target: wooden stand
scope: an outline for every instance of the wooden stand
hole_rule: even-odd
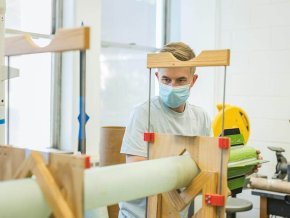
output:
[[[84,186],[84,170],[90,166],[89,156],[82,155],[80,156],[75,156],[67,154],[43,153],[26,150],[28,149],[15,148],[11,146],[0,146],[0,180],[18,179],[28,177],[35,176],[38,183],[55,217],[60,218],[64,217],[73,218],[82,218],[84,211],[84,196],[83,192]],[[29,157],[25,159],[26,153],[30,153]],[[47,157],[47,165],[46,162],[44,156]]]
[[[25,158],[27,150],[18,148],[14,148],[10,146],[0,146],[0,180],[14,179],[18,179],[34,175],[55,217],[63,218],[64,217],[75,217],[82,218],[84,211],[83,181],[85,168],[89,167],[89,161],[88,156],[76,156],[60,154],[47,153],[47,165],[42,155],[38,152],[32,152],[28,158]],[[28,54],[33,54],[47,52],[61,52],[78,50],[79,51],[84,51],[90,47],[90,31],[89,27],[82,27],[71,29],[59,29],[49,45],[42,47],[35,44],[29,34],[25,34],[20,36],[10,37],[5,39],[5,56],[12,56]]]
[[[229,150],[225,149],[221,157],[221,143],[229,143],[229,139],[225,138],[199,137],[193,137],[177,136],[154,133],[154,141],[150,146],[150,159],[154,159],[171,156],[181,155],[188,152],[201,170],[199,174],[189,185],[186,189],[180,192],[178,190],[167,193],[163,193],[162,195],[149,197],[148,212],[148,217],[152,218],[179,217],[178,211],[182,210],[202,191],[203,198],[202,209],[196,213],[194,217],[217,217],[218,213],[220,217],[224,217],[224,205],[227,195],[227,164],[229,156]],[[216,197],[223,200],[218,208],[214,205],[215,203]],[[221,185],[221,196],[217,194],[219,185]],[[218,181],[218,176],[222,176],[222,180]],[[220,172],[221,162],[223,171]]]
[[[88,117],[85,110],[86,88],[86,50],[90,48],[90,28],[84,26],[79,28],[63,29],[59,29],[56,33],[51,41],[48,45],[43,47],[36,45],[33,41],[32,37],[28,34],[23,34],[23,35],[5,38],[5,50],[4,54],[8,57],[29,54],[33,54],[49,52],[57,52],[76,51],[80,51],[80,94],[79,98],[80,110],[79,118],[80,128],[79,130],[81,137],[79,137],[78,151],[82,152],[84,155],[86,148],[86,134],[85,127]],[[9,119],[7,119],[6,123],[9,127]],[[7,94],[9,97],[9,89]],[[8,78],[11,78],[10,75],[8,75]]]
[[[203,196],[203,204],[202,209],[195,214],[194,217],[220,217],[224,217],[224,206],[227,194],[227,164],[229,157],[229,151],[223,147],[228,148],[230,143],[228,139],[222,138],[198,137],[189,137],[166,135],[151,133],[145,133],[144,138],[151,143],[149,149],[149,159],[153,159],[183,154],[186,150],[189,153],[201,170],[199,174],[186,189],[181,192],[177,190],[157,196],[150,197],[148,201],[147,213],[149,218],[158,218],[179,217],[178,211],[182,210],[194,199],[196,195],[202,192]],[[195,67],[220,66],[228,66],[230,62],[230,49],[216,50],[203,51],[196,57],[187,61],[181,61],[175,58],[171,53],[167,52],[156,53],[147,55],[147,68]],[[224,141],[227,146],[223,146]],[[216,206],[220,206],[218,209]]]

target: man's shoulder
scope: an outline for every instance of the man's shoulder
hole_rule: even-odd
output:
[[[210,119],[209,115],[205,109],[199,106],[191,104],[188,104],[188,109],[191,113],[193,112],[196,116],[201,117],[203,117],[210,120]]]
[[[134,111],[147,111],[149,110],[149,100],[145,100],[147,101],[143,101],[143,102],[138,104],[134,106]],[[150,108],[151,109],[161,108],[160,102],[158,98],[158,96],[156,96],[151,98],[151,102],[150,103],[151,103]]]
[[[203,114],[207,112],[202,108],[202,107],[188,103],[187,105],[189,110],[197,113],[203,113]]]

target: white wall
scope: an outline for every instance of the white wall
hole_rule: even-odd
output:
[[[252,128],[249,144],[255,146],[261,150],[265,159],[273,159],[274,154],[267,149],[266,146],[282,146],[287,150],[287,154],[290,160],[290,126],[289,122],[290,114],[290,91],[289,87],[290,77],[290,13],[290,1],[272,1],[268,0],[260,1],[236,1],[221,0],[221,16],[222,20],[221,25],[221,45],[231,48],[231,65],[229,68],[228,79],[227,102],[239,105],[248,113]],[[275,161],[270,164],[265,164],[260,172],[270,175],[274,172],[274,167]]]
[[[248,144],[260,150],[264,158],[271,161],[263,166],[258,173],[272,176],[275,170],[276,158],[273,152],[267,149],[267,146],[278,146],[285,147],[286,155],[290,161],[290,91],[289,87],[290,77],[290,2],[285,0],[278,1],[274,0],[242,0],[192,1],[186,0],[181,2],[180,40],[188,43],[198,52],[205,49],[220,49],[227,48],[231,49],[231,64],[228,68],[226,98],[227,103],[240,106],[247,112],[251,123],[251,132]],[[213,106],[217,103],[222,101],[223,69],[206,68],[198,70],[199,78],[192,92],[190,101],[203,107],[213,116],[217,113]],[[241,197],[254,201],[254,210],[239,214],[238,217],[259,217],[259,199],[251,195],[249,190],[242,193]]]
[[[214,0],[201,1],[195,0],[185,0],[180,2],[181,6],[180,7],[180,41],[184,42],[190,45],[194,50],[197,56],[202,50],[207,50],[218,49],[215,43],[216,33],[216,19],[215,21],[216,13],[215,9],[216,7],[216,1]],[[197,68],[198,79],[193,88],[190,96],[189,101],[194,104],[203,107],[209,114],[213,118],[215,112],[214,97],[214,80],[216,72],[216,68],[212,67],[210,68]]]
[[[272,162],[263,165],[259,173],[272,176],[275,170],[276,159],[274,153],[268,150],[266,146],[280,146],[284,148],[289,161],[290,159],[290,126],[289,122],[290,114],[290,91],[289,87],[290,77],[290,1],[261,0],[257,1],[245,0],[220,0],[220,46],[231,48],[231,66],[229,67],[228,74],[227,103],[241,106],[248,114],[251,124],[251,134],[248,144],[260,150],[264,158]],[[243,213],[243,217],[258,217],[258,201],[249,192],[242,195],[246,198],[251,199],[255,202],[255,209],[249,213]]]

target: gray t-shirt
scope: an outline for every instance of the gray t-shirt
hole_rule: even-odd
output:
[[[151,116],[150,123],[150,132],[189,136],[209,136],[211,133],[211,122],[209,117],[205,111],[201,108],[187,103],[184,112],[180,113],[174,111],[164,105],[158,96],[153,98],[152,97],[150,111]],[[140,156],[147,157],[147,142],[144,141],[144,132],[148,132],[148,101],[135,107],[130,117],[123,140],[121,149],[121,153]],[[146,202],[144,198],[126,202],[122,202],[118,205],[120,206],[119,218],[141,218],[145,217],[145,208]]]

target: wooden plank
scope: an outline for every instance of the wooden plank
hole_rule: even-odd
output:
[[[165,198],[161,197],[161,200],[158,202],[162,202],[158,204],[158,206],[159,208],[161,204],[161,215],[158,217],[163,218],[180,218],[179,212],[173,207],[171,206],[171,202],[168,202]]]
[[[224,50],[207,50],[203,51],[196,57],[188,61],[181,61],[175,58],[172,54],[168,52],[164,52],[148,54],[147,57],[147,68],[158,68],[179,67],[196,67],[217,66],[229,66],[230,62],[230,52],[229,48]]]
[[[33,173],[36,177],[37,182],[39,185],[49,205],[52,210],[54,215],[58,218],[66,217],[69,218],[74,218],[73,212],[71,210],[60,191],[54,179],[51,174],[47,168],[43,158],[42,155],[37,152],[32,152],[30,157],[33,161],[33,168],[31,169]]]
[[[224,150],[224,153],[219,147],[219,139],[214,137],[186,136],[178,136],[155,133],[155,138],[154,142],[150,146],[149,154],[150,159],[153,159],[171,156],[176,156],[180,154],[185,150],[189,153],[198,166],[202,172],[215,172],[218,176],[222,176],[221,192],[220,194],[226,197],[228,193],[227,182],[227,164],[229,157],[229,150]],[[192,194],[194,195],[198,190],[192,189],[189,193],[185,193],[183,197],[186,201],[190,202],[191,197],[188,195]],[[224,217],[225,210],[223,206],[218,211],[220,217]],[[223,169],[221,173],[220,171],[221,159],[222,157],[223,154],[223,162],[222,160]],[[202,185],[203,178],[197,183]],[[219,180],[217,180],[216,185],[218,188],[219,184]],[[216,189],[212,194],[217,193]],[[212,209],[210,208],[206,210],[212,211]],[[183,205],[178,202],[177,205]],[[206,182],[204,185],[206,186]]]
[[[153,195],[155,196],[149,196],[148,198],[147,215],[148,218],[155,218],[160,217],[160,214],[158,212],[158,195]]]
[[[55,36],[51,41],[49,45],[42,47],[39,46],[34,43],[32,38],[29,34],[19,35],[21,36],[10,37],[5,39],[5,50],[4,52],[5,56],[11,56],[29,54],[41,53],[48,52],[60,52],[78,50],[84,50],[89,49],[90,45],[90,31],[89,27],[80,27],[82,28],[66,29],[61,29],[57,31]]]
[[[260,218],[267,218],[269,217],[267,207],[268,201],[267,203],[267,198],[265,197],[260,197]]]
[[[212,178],[212,174],[216,174],[215,173],[205,172],[201,172],[198,176],[194,178],[191,184],[184,190],[180,193],[176,191],[172,191],[167,193],[163,193],[162,196],[170,201],[171,201],[173,207],[178,211],[182,211],[201,191],[204,185]]]
[[[43,160],[42,154],[33,151],[32,154],[29,158],[25,159],[25,149],[17,148],[10,146],[0,146],[0,180],[20,179],[21,178],[29,177],[33,174],[37,176],[44,176],[44,177],[36,180],[42,182],[43,190],[44,193],[44,186],[48,184],[47,189],[50,189],[50,182],[52,178],[57,185],[52,187],[54,189],[58,188],[63,197],[63,201],[67,204],[75,217],[82,218],[84,209],[84,198],[83,194],[84,190],[84,169],[89,167],[89,157],[85,155],[75,156],[64,154],[49,153],[48,167],[50,175],[48,177],[46,170],[42,171],[34,171],[35,167],[42,170],[44,166],[37,167],[40,161]],[[44,196],[49,197],[48,202],[52,206],[54,198],[50,196],[50,192],[46,190],[47,194]],[[52,193],[56,193],[57,198],[59,198],[57,190],[53,190]],[[52,210],[59,210],[58,206],[57,208],[52,208]],[[57,217],[59,217],[59,212],[57,212]],[[45,165],[44,160],[41,164]],[[55,204],[59,204],[58,200]],[[65,206],[63,210],[67,210]],[[47,156],[47,153],[43,154]],[[60,217],[65,217],[61,215]]]
[[[267,207],[267,198],[265,197],[260,197],[260,218],[267,218],[269,217]]]
[[[20,165],[24,162],[25,158],[25,150],[20,148],[15,148],[11,146],[0,146],[0,181],[3,180],[8,180],[12,179]]]
[[[53,176],[57,184],[60,188],[65,199],[76,217],[81,218],[83,217],[84,205],[84,174],[84,169],[90,167],[87,165],[89,162],[89,156],[84,155],[78,156],[69,155],[61,154],[55,154],[51,153],[49,157],[49,169]]]
[[[200,141],[198,142],[200,143],[199,150],[199,157],[198,166],[203,170],[207,171],[216,172],[218,173],[218,177],[220,176],[222,177],[221,182],[221,193],[218,193],[225,196],[225,198],[228,196],[227,177],[229,153],[229,149],[225,149],[223,150],[219,148],[219,145],[218,138],[203,137],[199,137]],[[225,208],[221,207],[218,211],[219,214],[220,212],[220,217],[223,217],[225,212]],[[217,187],[219,187],[220,180],[218,179],[217,183]],[[222,164],[222,172],[220,172],[220,165]],[[221,159],[224,161],[221,163]],[[212,140],[216,140],[217,141],[212,141]]]
[[[166,193],[162,193],[162,197],[167,201],[171,203],[174,208],[178,211],[179,211],[185,208],[187,205],[181,197],[179,193],[175,190],[175,191],[168,192]]]
[[[202,215],[202,209],[200,209],[191,217],[194,218],[203,218]]]
[[[205,196],[206,194],[217,193],[217,188],[218,180],[217,174],[211,174],[210,178],[208,178],[208,182],[204,185],[202,193],[203,193],[202,208],[202,217],[212,217],[210,218],[222,217],[224,216],[224,212],[221,211],[222,208],[218,208],[214,206],[206,204],[205,200]],[[221,213],[221,212],[223,213],[218,215],[216,214]]]
[[[193,181],[180,195],[183,200],[186,203],[184,204],[189,204],[199,193],[201,189],[202,189],[206,182],[207,183],[212,178],[212,174],[216,174],[215,173],[203,172],[201,172]]]
[[[34,166],[33,167],[34,161],[31,159],[33,158],[29,158],[25,159],[16,171],[14,175],[13,174],[13,179],[18,179],[30,177],[32,176],[32,172],[31,172]]]

